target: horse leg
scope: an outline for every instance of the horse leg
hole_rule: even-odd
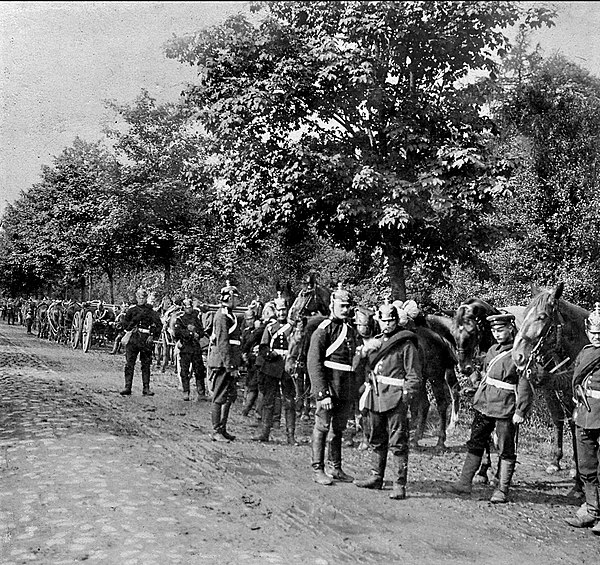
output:
[[[448,395],[449,395],[449,391],[446,385],[446,375],[445,369],[437,378],[430,381],[432,387],[432,391],[435,399],[439,416],[438,439],[435,449],[438,450],[444,450],[445,448],[447,420],[447,414],[449,406]]]
[[[419,448],[418,442],[423,438],[428,414],[430,406],[425,383],[424,383],[416,397],[411,404],[411,419],[415,422],[413,438],[410,443],[412,448]]]
[[[561,470],[560,462],[563,456],[564,421],[565,417],[564,411],[555,392],[546,387],[542,387],[542,392],[553,422],[553,444],[551,454],[551,461],[545,470],[549,474],[553,474]]]

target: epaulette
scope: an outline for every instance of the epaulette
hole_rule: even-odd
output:
[[[331,319],[328,318],[324,320],[318,325],[318,329],[324,329],[328,327],[331,323]]]

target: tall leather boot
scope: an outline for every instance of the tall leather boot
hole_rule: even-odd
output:
[[[570,525],[577,528],[586,528],[594,526],[592,531],[596,534],[600,534],[600,527],[594,525],[600,518],[600,509],[598,489],[597,485],[592,483],[584,482],[584,488],[585,502],[578,510],[575,516],[567,518],[566,522]]]
[[[211,418],[213,430],[212,441],[229,442],[221,433],[221,422],[222,406],[221,404],[213,403],[211,409]]]
[[[272,427],[278,430],[281,426],[282,402],[281,396],[278,394],[276,395],[273,416],[273,420]]]
[[[133,378],[133,374],[129,374],[129,372],[125,373],[125,388],[119,393],[123,396],[131,395],[132,389]]]
[[[260,430],[256,436],[252,437],[252,441],[268,442],[270,438],[270,433],[272,428],[274,408],[272,405],[270,406],[263,405]]]
[[[399,454],[395,454],[394,459],[396,466],[396,474],[393,485],[393,489],[389,496],[390,499],[398,500],[402,500],[406,498],[407,471],[408,467],[408,452]]]
[[[499,482],[490,499],[490,502],[495,503],[504,503],[508,502],[508,493],[512,479],[516,463],[516,460],[510,460],[500,459],[499,464]]]
[[[333,480],[324,473],[325,461],[325,451],[327,436],[327,431],[324,432],[319,430],[315,427],[313,430],[311,446],[312,452],[312,457],[313,479],[316,483],[326,486],[333,484]]]
[[[328,442],[328,454],[329,476],[334,479],[343,482],[352,482],[355,478],[343,472],[342,465],[342,437],[341,434]]]
[[[384,482],[384,478],[388,452],[387,449],[380,451],[374,451],[372,455],[372,464],[371,475],[365,479],[358,479],[354,480],[354,484],[359,488],[376,489],[382,489]]]
[[[299,445],[295,438],[296,414],[295,403],[288,405],[286,404],[284,413],[286,426],[286,436],[288,445],[297,446]]]
[[[458,481],[450,484],[444,487],[445,490],[459,494],[470,494],[472,491],[472,484],[473,478],[479,467],[480,466],[482,457],[469,452],[468,452]]]
[[[232,404],[228,402],[222,405],[220,426],[221,428],[221,433],[227,440],[232,441],[237,437],[227,432],[227,423],[231,405]]]

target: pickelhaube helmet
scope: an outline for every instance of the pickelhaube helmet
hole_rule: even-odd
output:
[[[589,316],[585,321],[586,331],[596,333],[600,333],[600,302],[596,302],[594,305],[594,309]]]
[[[351,293],[343,288],[341,283],[338,283],[337,289],[331,293],[331,302],[336,301],[343,304],[351,304],[353,298]]]
[[[282,309],[287,308],[287,304],[286,299],[282,297],[282,293],[278,291],[278,296],[273,301],[274,304],[276,309],[278,310]]]
[[[385,321],[396,320],[399,326],[403,326],[407,325],[408,321],[408,315],[406,311],[398,307],[395,303],[391,303],[386,299],[382,305],[378,309],[378,319],[381,321]]]
[[[233,296],[239,296],[238,288],[231,284],[230,280],[226,280],[226,286],[222,287],[220,293],[221,297],[221,301],[225,301],[229,300]]]

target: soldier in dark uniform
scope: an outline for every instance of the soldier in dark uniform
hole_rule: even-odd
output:
[[[297,445],[295,438],[295,427],[296,413],[295,400],[296,388],[292,377],[285,369],[285,362],[287,357],[289,337],[293,326],[287,322],[288,309],[285,299],[280,296],[273,301],[276,313],[276,319],[269,322],[264,331],[256,364],[260,372],[259,386],[263,396],[262,425],[261,430],[258,435],[251,439],[257,441],[268,442],[273,424],[276,398],[280,392],[283,401],[287,441],[291,445]]]
[[[136,293],[137,305],[131,307],[127,310],[122,323],[127,335],[122,340],[125,344],[126,363],[124,372],[125,376],[125,388],[120,392],[121,396],[131,395],[136,360],[139,353],[140,359],[143,388],[142,395],[153,396],[154,392],[150,391],[150,375],[154,340],[160,336],[161,326],[161,321],[159,316],[147,302],[148,294],[146,290],[140,288]]]
[[[490,500],[493,503],[504,503],[508,501],[507,496],[516,464],[516,435],[519,424],[523,422],[532,407],[533,391],[525,375],[518,372],[511,355],[515,332],[514,317],[511,313],[502,313],[486,317],[490,323],[493,336],[497,343],[489,348],[483,363],[483,378],[474,396],[473,405],[475,413],[471,428],[471,436],[467,443],[468,452],[459,480],[449,486],[448,490],[461,494],[471,494],[473,477],[480,466],[483,454],[490,441],[492,433],[496,431],[499,447],[499,483]]]
[[[255,364],[259,346],[264,332],[265,324],[262,320],[258,318],[256,309],[251,305],[247,309],[244,315],[245,319],[245,326],[242,331],[241,338],[241,344],[242,358],[246,367],[246,375],[244,405],[242,412],[243,416],[248,417],[258,398],[259,393],[258,378],[258,369]]]
[[[213,441],[221,441],[228,442],[234,440],[235,436],[227,432],[226,426],[230,409],[237,397],[237,386],[236,382],[241,364],[241,330],[239,322],[233,311],[236,305],[239,294],[236,287],[229,284],[222,288],[220,298],[221,306],[215,314],[212,324],[212,333],[208,356],[208,365],[211,371],[212,387],[212,411]]]
[[[577,448],[577,455],[578,465],[584,489],[585,501],[574,517],[570,517],[566,520],[572,527],[583,528],[591,527],[594,534],[600,535],[600,503],[599,499],[600,477],[600,303],[596,303],[593,311],[586,321],[586,331],[590,344],[584,347],[575,360],[573,380],[573,388],[577,405],[573,415]]]
[[[396,465],[396,473],[390,498],[399,500],[406,498],[406,490],[409,447],[409,424],[408,413],[411,397],[419,392],[422,382],[422,376],[418,350],[418,336],[412,332],[404,329],[409,319],[404,311],[399,312],[393,304],[386,303],[378,308],[378,318],[382,333],[363,345],[360,355],[367,359],[367,367],[364,392],[361,398],[361,404],[367,411],[369,435],[368,440],[373,452],[373,465],[371,477],[363,480],[356,480],[355,484],[360,488],[379,489],[383,488],[388,451],[392,452]]]
[[[352,362],[355,350],[355,331],[349,322],[351,314],[352,298],[349,292],[339,288],[331,294],[330,308],[331,312],[330,316],[321,322],[311,337],[307,360],[307,368],[311,384],[317,403],[312,439],[312,464],[314,481],[322,485],[331,485],[334,479],[345,482],[350,482],[354,479],[342,470],[342,435],[347,423],[352,403]],[[324,457],[327,442],[328,444],[328,457],[329,475],[325,473]]]
[[[174,325],[174,337],[178,344],[178,368],[185,402],[190,400],[190,386],[191,372],[194,375],[198,400],[206,400],[206,393],[205,382],[206,372],[202,357],[201,339],[204,333],[198,310],[194,310],[192,299],[187,298],[182,301],[183,311],[177,318]]]

